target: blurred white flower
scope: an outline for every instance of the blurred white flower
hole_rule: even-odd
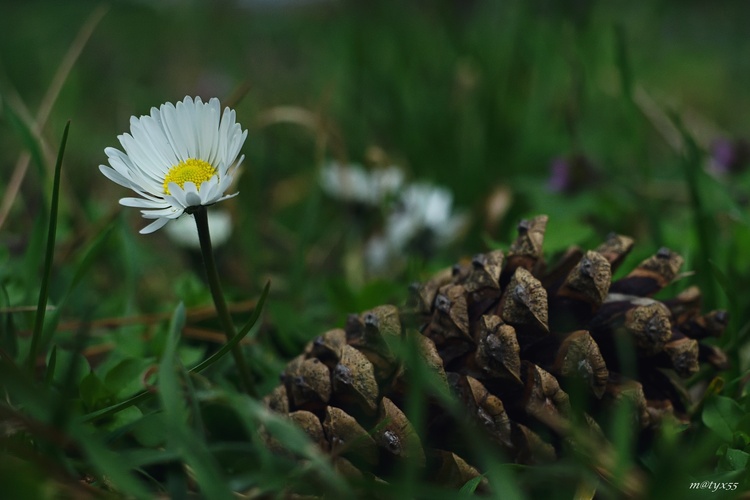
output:
[[[371,237],[366,243],[364,249],[364,259],[368,272],[375,274],[384,274],[397,257],[397,253],[386,238],[381,235],[377,235]]]
[[[335,162],[332,162],[322,168],[320,174],[320,184],[324,191],[331,196],[343,201],[373,206],[378,206],[389,196],[394,194],[401,188],[404,178],[404,172],[396,167],[377,168],[369,171],[358,165],[351,165],[345,166]]]
[[[245,157],[237,158],[248,133],[236,121],[235,111],[225,107],[222,115],[218,99],[214,98],[204,104],[200,98],[185,97],[182,102],[162,104],[159,109],[152,107],[150,115],[130,118],[130,133],[121,134],[118,138],[125,152],[110,147],[105,149],[110,166],[100,165],[100,171],[111,180],[133,191],[141,197],[120,198],[120,204],[141,209],[144,219],[156,219],[140,231],[143,235],[158,230],[172,220],[179,218],[189,208],[204,205],[210,205],[237,195],[225,193],[232,182],[235,170]]]
[[[468,217],[463,213],[453,214],[453,197],[451,192],[447,189],[424,183],[418,183],[407,186],[400,195],[393,210],[386,218],[383,234],[371,237],[365,245],[365,258],[369,272],[376,273],[383,273],[391,266],[401,263],[405,254],[411,251],[430,253],[453,242],[464,230],[468,222]]]
[[[406,247],[418,236],[427,234],[437,248],[449,244],[457,238],[467,223],[467,217],[463,214],[452,214],[453,195],[448,189],[423,183],[417,183],[409,186],[401,193],[397,207],[389,216],[386,222],[386,236],[392,247],[399,248]]]
[[[180,246],[193,250],[200,250],[200,241],[193,215],[187,214],[164,227],[166,234],[173,242]],[[227,242],[232,232],[232,221],[230,213],[225,210],[216,210],[207,211],[209,230],[210,230],[212,246],[216,248]]]

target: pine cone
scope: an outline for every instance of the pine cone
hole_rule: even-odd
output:
[[[651,298],[676,278],[684,259],[664,247],[623,278],[612,282],[612,275],[634,245],[630,238],[613,234],[594,251],[569,250],[555,266],[547,270],[541,250],[548,216],[539,216],[518,226],[518,236],[505,254],[497,249],[440,272],[425,283],[413,285],[413,303],[403,310],[387,304],[349,318],[344,329],[333,329],[314,339],[300,356],[288,363],[280,385],[264,400],[269,407],[295,420],[323,450],[330,452],[339,470],[350,475],[361,475],[363,471],[385,477],[404,460],[413,461],[438,483],[457,488],[481,473],[470,464],[473,452],[457,434],[458,422],[435,401],[430,400],[425,425],[419,435],[402,411],[408,392],[410,372],[399,353],[405,339],[415,340],[420,356],[443,386],[451,391],[465,408],[465,417],[512,461],[529,464],[553,461],[567,447],[586,459],[601,477],[609,480],[615,456],[594,419],[619,401],[628,400],[635,410],[633,421],[646,435],[667,418],[687,423],[690,398],[680,381],[696,373],[703,362],[725,370],[727,357],[717,348],[698,341],[722,333],[729,319],[725,310],[700,314],[701,292],[693,286],[668,301]],[[627,495],[636,496],[643,486],[639,471],[633,471],[622,487]],[[566,389],[586,393],[586,407],[573,407]]]

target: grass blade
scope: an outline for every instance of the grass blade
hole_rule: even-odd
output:
[[[49,387],[52,383],[56,367],[57,357],[57,346],[53,346],[50,355],[49,360],[47,364],[47,370],[45,376],[45,385]]]
[[[132,406],[146,401],[155,395],[153,392],[143,391],[119,403],[96,411],[83,416],[80,420],[84,423],[90,423],[113,415]]]
[[[712,271],[711,261],[715,259],[713,225],[710,215],[707,210],[701,193],[702,173],[702,156],[698,145],[693,137],[684,126],[679,116],[672,112],[671,117],[680,132],[686,147],[683,160],[684,175],[688,190],[689,198],[693,214],[693,222],[697,236],[699,273],[700,287],[704,293],[705,307],[712,308],[717,307],[716,282],[712,276]]]
[[[159,398],[162,404],[167,426],[169,447],[177,449],[184,460],[193,470],[197,482],[203,494],[208,498],[218,499],[225,498],[232,498],[232,493],[226,483],[216,462],[206,446],[188,426],[189,415],[187,409],[178,375],[179,362],[177,355],[177,347],[185,320],[185,312],[184,305],[180,304],[174,314],[170,327],[168,340],[159,369]]]
[[[41,179],[46,179],[46,170],[44,156],[40,141],[35,134],[31,127],[23,120],[18,112],[12,106],[9,99],[5,98],[3,101],[3,107],[5,118],[18,135],[21,141],[37,168]]]
[[[248,334],[259,318],[263,308],[266,299],[270,289],[270,280],[266,285],[259,299],[256,307],[251,317],[242,329],[232,339],[228,341],[216,352],[208,358],[190,370],[191,373],[199,373],[211,366],[228,353]]]
[[[48,233],[43,275],[32,337],[27,362],[29,371],[33,373],[42,334],[45,314],[48,297],[56,235],[60,185],[60,179],[63,159],[70,125],[68,120],[64,130],[55,166],[55,171],[50,210]]]

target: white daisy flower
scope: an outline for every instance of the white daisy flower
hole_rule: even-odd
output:
[[[386,235],[392,246],[396,248],[404,248],[416,237],[425,232],[429,233],[438,247],[448,245],[458,237],[464,229],[468,221],[465,214],[454,214],[452,209],[453,201],[453,194],[447,189],[424,183],[416,183],[407,187],[400,196],[398,209],[391,213],[386,223]]]
[[[105,148],[110,167],[100,164],[100,171],[112,181],[134,191],[139,197],[127,197],[119,200],[121,205],[140,208],[144,218],[156,220],[141,230],[141,234],[151,233],[161,228],[171,220],[177,219],[192,207],[210,205],[237,195],[225,193],[231,184],[235,170],[245,157],[238,155],[248,133],[236,121],[236,111],[225,108],[222,115],[218,98],[213,98],[204,104],[200,98],[185,97],[182,102],[162,104],[159,109],[152,107],[150,115],[130,118],[130,132],[117,136],[125,152],[112,148]]]
[[[404,172],[396,167],[379,168],[368,171],[361,166],[354,164],[346,166],[332,161],[320,171],[320,183],[324,191],[331,196],[346,202],[360,203],[371,206],[378,206],[389,196],[394,194],[401,188],[404,178]]]
[[[364,254],[368,271],[373,274],[382,274],[390,272],[403,266],[407,254],[416,250],[428,253],[453,243],[464,231],[469,221],[467,214],[453,212],[453,194],[447,189],[425,183],[416,183],[407,186],[400,194],[392,210],[386,218],[383,234],[371,237],[366,243]]]

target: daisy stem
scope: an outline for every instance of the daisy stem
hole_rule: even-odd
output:
[[[226,303],[222,290],[213,253],[208,222],[206,206],[199,206],[192,210],[196,222],[202,255],[210,290],[217,312],[218,317],[228,341],[232,339],[237,334]],[[240,345],[235,345],[231,350],[239,373],[241,386],[251,396],[257,399],[258,395],[254,381],[243,356]]]

